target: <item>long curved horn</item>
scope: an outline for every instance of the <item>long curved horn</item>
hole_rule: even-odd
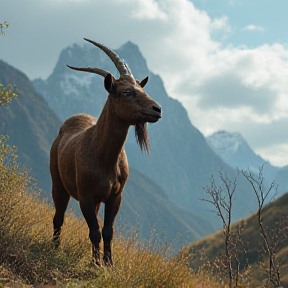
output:
[[[121,75],[131,75],[131,72],[123,60],[113,51],[107,47],[102,44],[95,42],[86,38],[83,39],[91,43],[99,48],[104,52],[106,53],[108,57],[112,60],[120,74]]]
[[[132,76],[132,74],[127,64],[128,63],[126,63],[123,61],[126,68],[130,76],[131,74]]]
[[[96,68],[86,67],[88,68],[79,68],[67,65],[68,68],[69,66],[69,68],[74,70],[88,72],[98,74],[104,77],[106,77],[107,73],[108,74],[110,73],[102,69]]]

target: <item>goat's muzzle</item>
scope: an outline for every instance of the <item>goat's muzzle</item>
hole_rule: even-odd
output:
[[[153,105],[152,108],[154,110],[159,113],[160,113],[160,118],[161,116],[161,108],[162,107]]]
[[[156,122],[162,117],[162,113],[161,110],[162,112],[161,106],[156,105],[152,105],[152,109],[151,113],[145,115],[147,116],[151,116],[148,118],[150,118],[147,122],[151,123],[155,123]]]

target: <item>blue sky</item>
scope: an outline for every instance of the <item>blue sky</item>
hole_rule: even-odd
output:
[[[218,130],[236,131],[242,134],[254,151],[273,164],[279,166],[288,165],[288,38],[288,0],[196,0],[192,1],[186,0],[48,0],[0,0],[0,22],[6,21],[10,24],[5,37],[0,37],[0,59],[21,70],[31,79],[40,77],[45,79],[51,74],[60,54],[61,50],[74,43],[82,44],[84,37],[103,43],[112,48],[118,48],[129,40],[138,45],[151,71],[160,75],[170,96],[180,101],[187,110],[192,123],[206,136]]]
[[[234,45],[245,45],[249,47],[253,47],[268,43],[288,43],[288,34],[286,28],[288,24],[288,0],[240,0],[194,0],[193,2],[197,8],[205,11],[213,18],[218,18],[227,16],[229,19],[229,24],[231,27],[231,32],[223,42],[222,38],[223,45],[232,43]],[[262,28],[264,30],[248,30],[243,28],[250,26],[248,25],[253,25],[256,27]]]

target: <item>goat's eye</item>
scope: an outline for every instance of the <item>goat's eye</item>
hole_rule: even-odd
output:
[[[124,96],[125,95],[129,95],[127,96],[131,95],[131,91],[130,90],[127,90],[123,91]]]

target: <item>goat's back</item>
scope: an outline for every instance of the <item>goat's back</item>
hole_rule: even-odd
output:
[[[69,117],[63,124],[60,129],[59,134],[73,134],[84,130],[96,124],[97,120],[97,119],[92,116],[85,114],[76,114],[76,115]]]

